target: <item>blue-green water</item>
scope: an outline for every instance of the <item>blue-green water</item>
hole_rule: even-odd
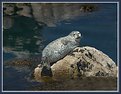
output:
[[[110,57],[116,62],[117,62],[116,49],[117,51],[117,13],[116,4],[98,4],[99,9],[96,11],[89,13],[85,13],[84,15],[80,15],[72,19],[65,20],[57,23],[55,27],[49,27],[46,25],[38,26],[34,19],[25,17],[15,17],[15,22],[12,28],[5,30],[4,29],[4,34],[3,38],[4,42],[4,50],[5,48],[4,57],[4,61],[8,60],[15,57],[24,58],[29,57],[27,56],[41,54],[42,49],[51,41],[63,36],[68,35],[71,31],[76,30],[80,31],[81,32],[83,37],[81,40],[80,46],[91,46],[97,48],[97,49],[102,51]],[[16,69],[12,67],[4,67],[4,89],[7,90],[26,90],[32,86],[32,85],[39,84],[35,82],[30,82],[24,77],[30,72],[26,72],[24,71],[20,72],[16,71]]]

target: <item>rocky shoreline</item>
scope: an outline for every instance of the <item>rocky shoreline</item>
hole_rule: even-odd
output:
[[[59,22],[65,20],[72,19],[77,16],[82,15],[84,15],[84,13],[90,13],[97,10],[97,8],[96,4],[80,4],[76,3],[74,4],[68,3],[70,4],[64,3],[59,3],[61,4],[57,3],[4,3],[3,6],[3,15],[4,19],[3,22],[4,20],[3,24],[4,23],[3,27],[4,29],[8,29],[12,27],[14,23],[14,19],[13,18],[17,16],[22,16],[34,19],[38,24],[40,26],[46,25],[50,27],[55,27],[57,22]],[[9,24],[8,22],[9,19]]]

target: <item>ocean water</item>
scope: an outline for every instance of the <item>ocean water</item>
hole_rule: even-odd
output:
[[[72,19],[63,20],[56,23],[54,24],[56,25],[51,27],[46,25],[39,26],[37,22],[34,19],[26,17],[14,17],[15,22],[12,28],[8,29],[5,29],[3,35],[3,42],[4,52],[3,57],[4,63],[5,61],[13,59],[17,57],[21,59],[21,58],[25,58],[30,56],[37,55],[41,54],[42,49],[50,42],[60,37],[67,35],[72,31],[77,30],[81,32],[82,36],[80,46],[90,46],[94,47],[99,50],[100,50],[106,54],[116,62],[117,62],[117,11],[116,7],[117,8],[116,4],[97,4],[99,8],[97,11],[92,12],[88,13],[84,13],[84,15],[79,15],[75,17]],[[4,90],[26,90],[32,86],[40,83],[28,81],[25,77],[29,72],[30,71],[19,71],[14,68],[15,67],[10,67],[4,66],[3,71],[4,75],[3,80],[3,86]]]

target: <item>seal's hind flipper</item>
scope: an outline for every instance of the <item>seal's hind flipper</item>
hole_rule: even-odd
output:
[[[41,72],[41,76],[48,76],[52,77],[52,71],[50,67],[49,69],[45,66],[44,65]]]

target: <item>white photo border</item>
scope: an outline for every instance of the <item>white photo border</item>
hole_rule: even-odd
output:
[[[2,50],[1,54],[2,52],[1,58],[2,56],[2,69],[1,70],[2,74],[1,72],[2,76],[2,80],[1,78],[2,82],[1,80],[2,84],[1,88],[2,92],[41,92],[39,93],[44,92],[84,92],[82,93],[87,92],[119,92],[119,77],[120,79],[119,74],[119,69],[120,71],[119,64],[119,39],[120,41],[119,37],[120,39],[119,34],[119,2],[118,1],[110,2],[111,1],[107,2],[109,1],[104,2],[103,0],[103,2],[99,1],[98,2],[96,1],[89,1],[91,2],[87,1],[89,2],[85,1],[86,2],[80,1],[76,2],[72,1],[66,2],[68,1],[57,2],[49,1],[51,2],[47,1],[43,2],[43,1],[36,2],[35,0],[35,2],[33,1],[28,2],[30,1],[24,1],[26,2],[22,1],[19,2],[13,1],[14,2],[10,1],[12,2],[8,1],[6,2],[2,2],[2,12],[1,10],[2,14],[2,35],[1,33],[2,39]],[[80,91],[82,90],[78,91],[74,90],[76,91],[16,91],[12,90],[14,91],[9,91],[3,90],[3,4],[5,3],[98,3],[96,4],[101,3],[116,3],[117,5],[117,64],[118,68],[117,71],[118,69],[117,73],[118,71],[117,76],[117,90],[115,91],[116,90],[112,91],[114,90],[107,91],[109,90],[101,91],[103,90],[97,91],[98,90],[94,91]]]

